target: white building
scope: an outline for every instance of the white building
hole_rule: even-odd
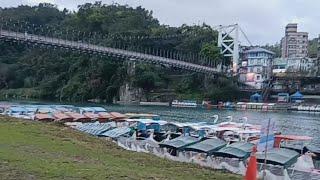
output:
[[[315,73],[317,69],[316,65],[317,59],[304,57],[305,58],[278,58],[274,59],[273,64],[273,68],[272,72],[275,74],[282,73],[296,73],[300,75],[302,74],[307,75],[311,75]]]
[[[275,53],[271,51],[259,47],[255,47],[244,52],[242,62],[239,72],[240,80],[241,81],[250,86],[256,89],[262,89],[263,87],[263,83],[268,80],[270,79],[272,72],[272,62],[275,55]]]

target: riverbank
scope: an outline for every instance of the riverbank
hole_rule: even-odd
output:
[[[25,121],[0,116],[0,177],[7,179],[129,179],[221,179],[243,179],[238,176],[208,169],[193,164],[179,163],[163,159],[147,154],[130,152],[122,149],[112,142],[86,135],[63,126],[55,124],[49,124],[37,122]]]

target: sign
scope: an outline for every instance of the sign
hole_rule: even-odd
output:
[[[274,144],[275,136],[274,137],[275,122],[269,119],[267,124],[264,124],[261,129],[260,140],[258,144],[257,149],[259,152],[266,151],[267,151],[273,148]]]

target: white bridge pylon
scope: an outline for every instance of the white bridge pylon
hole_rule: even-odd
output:
[[[248,42],[249,46],[253,46],[252,45],[250,41],[244,32],[238,24],[232,24],[234,25],[221,26],[223,25],[217,26],[216,27],[217,31],[218,29],[218,47],[221,48],[221,55],[222,53],[224,57],[231,57],[233,62],[232,69],[234,73],[238,73],[237,72],[239,61],[239,50],[240,46],[239,35],[239,31],[243,35],[246,41]]]

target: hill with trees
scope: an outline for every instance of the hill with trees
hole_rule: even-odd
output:
[[[208,78],[204,75],[180,70],[174,68],[137,63],[133,75],[128,72],[128,64],[116,57],[103,57],[71,52],[67,50],[48,48],[19,43],[0,41],[0,97],[23,97],[49,100],[72,101],[86,101],[90,99],[96,99],[109,102],[119,99],[119,90],[127,81],[135,88],[141,89],[146,100],[159,100],[176,98],[226,100],[233,100],[240,97],[236,81],[222,77]],[[222,57],[216,43],[218,33],[206,24],[190,26],[184,25],[177,27],[172,27],[160,24],[158,20],[152,16],[152,12],[140,7],[135,8],[117,4],[106,5],[99,2],[94,3],[87,3],[79,6],[77,11],[59,10],[57,6],[51,4],[43,3],[36,6],[23,6],[0,9],[0,15],[2,21],[27,22],[33,26],[54,29],[51,33],[68,32],[74,32],[69,36],[74,36],[78,32],[78,36],[72,37],[76,40],[83,40],[89,36],[94,43],[112,47],[124,46],[128,49],[139,51],[146,49],[158,49],[192,57],[197,56],[206,56],[216,63],[230,64],[229,60]],[[196,57],[194,60],[200,61]]]

